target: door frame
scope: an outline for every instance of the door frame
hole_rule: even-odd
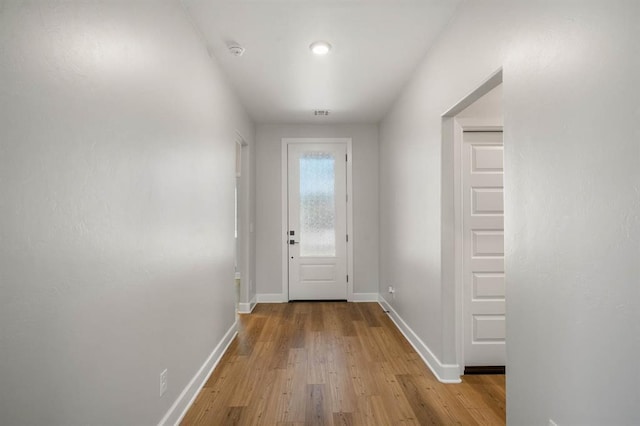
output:
[[[288,226],[288,144],[346,144],[347,155],[346,168],[346,184],[347,200],[346,204],[347,226],[347,234],[349,237],[347,244],[346,257],[348,278],[347,289],[347,301],[353,301],[354,276],[353,265],[353,246],[354,236],[353,227],[352,154],[352,138],[282,138],[281,153],[281,225],[282,251],[281,255],[282,259],[282,293],[284,302],[289,302],[289,285]]]
[[[252,254],[252,239],[253,229],[251,213],[251,196],[253,189],[251,185],[251,176],[253,172],[250,166],[250,161],[253,154],[253,149],[246,140],[239,130],[235,130],[234,134],[234,138],[236,153],[236,184],[239,183],[238,192],[238,207],[237,218],[238,234],[237,261],[241,261],[239,270],[240,280],[240,298],[238,305],[238,313],[250,313],[255,305],[255,295],[252,295],[254,278],[251,266],[253,261]]]
[[[503,72],[501,67],[471,92],[442,115],[441,199],[441,218],[442,222],[441,243],[442,300],[443,312],[443,335],[453,337],[445,340],[444,363],[458,369],[458,376],[462,376],[465,370],[464,351],[464,267],[463,224],[462,163],[463,131],[504,131],[504,124],[486,120],[455,117],[461,112],[497,86],[503,83]]]

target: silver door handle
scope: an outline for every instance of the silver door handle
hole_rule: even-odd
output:
[[[299,242],[292,239],[288,241],[290,242],[289,243],[290,245],[299,244]]]

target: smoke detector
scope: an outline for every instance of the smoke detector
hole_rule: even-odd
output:
[[[314,115],[317,116],[328,116],[330,113],[330,111],[328,110],[314,110]]]
[[[242,56],[245,50],[243,47],[236,43],[231,43],[233,44],[228,45],[229,52],[233,55],[237,57],[238,57]]]

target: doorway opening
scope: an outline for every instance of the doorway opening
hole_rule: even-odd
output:
[[[446,331],[451,337],[448,354],[450,361],[458,366],[459,374],[503,373],[506,362],[506,304],[504,258],[504,205],[503,190],[504,180],[502,82],[502,72],[498,71],[443,116],[442,199],[442,213],[443,227],[442,238],[443,304],[450,329]]]
[[[236,131],[235,138],[235,260],[235,271],[234,284],[236,308],[236,313],[250,313],[255,303],[250,302],[250,294],[252,282],[251,265],[251,235],[252,229],[250,207],[250,171],[249,167],[250,147],[240,133]]]
[[[234,203],[234,226],[235,248],[234,276],[235,296],[235,312],[238,316],[241,298],[241,287],[242,275],[241,271],[242,267],[242,252],[239,226],[241,222],[240,213],[239,192],[241,191],[242,183],[242,141],[236,138],[235,145],[235,180]]]

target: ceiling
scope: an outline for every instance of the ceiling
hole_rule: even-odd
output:
[[[404,85],[437,36],[452,16],[460,0],[278,0],[181,0],[200,32],[211,53],[225,72],[252,118],[259,123],[371,123],[379,121],[388,110]],[[332,44],[333,50],[326,56],[314,56],[308,46],[316,40],[325,40]],[[247,49],[242,57],[233,56],[227,48],[232,41]],[[329,109],[331,114],[326,117],[315,117],[314,109]]]

